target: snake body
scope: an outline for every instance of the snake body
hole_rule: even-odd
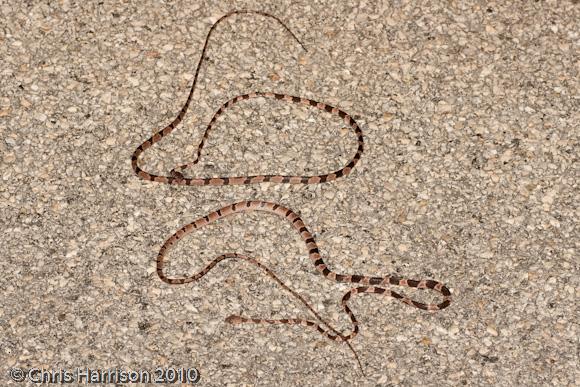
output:
[[[208,32],[202,52],[188,97],[176,118],[168,125],[154,134],[135,149],[131,159],[134,173],[142,179],[155,182],[176,185],[228,185],[251,184],[268,182],[294,184],[311,184],[329,182],[338,178],[348,175],[361,157],[364,148],[363,134],[361,129],[352,116],[340,109],[331,105],[306,98],[283,94],[268,92],[254,92],[237,96],[224,103],[214,114],[210,122],[205,129],[203,137],[198,146],[197,156],[193,162],[179,166],[173,169],[168,176],[157,175],[143,170],[139,165],[139,158],[146,150],[166,137],[180,124],[187,111],[192,100],[201,66],[203,61],[210,37],[216,26],[222,21],[235,14],[245,14],[252,13],[272,18],[278,21],[294,38],[302,47],[306,50],[300,41],[281,20],[274,16],[263,12],[245,10],[231,11],[214,23]],[[197,164],[201,156],[201,152],[208,138],[209,133],[219,117],[227,109],[240,101],[259,97],[268,98],[313,107],[337,116],[353,129],[357,137],[358,147],[355,154],[343,168],[331,173],[314,176],[261,175],[232,177],[197,178],[184,177],[180,171]]]
[[[199,145],[196,159],[191,163],[182,165],[172,170],[169,176],[160,176],[142,170],[138,165],[139,156],[146,150],[169,134],[179,123],[190,102],[191,94],[179,115],[171,124],[155,134],[136,149],[132,157],[132,166],[136,174],[142,179],[162,183],[177,185],[230,185],[251,184],[267,182],[295,184],[311,184],[328,182],[349,174],[362,155],[364,147],[363,132],[352,117],[342,110],[327,104],[304,98],[268,92],[255,92],[234,97],[219,108],[206,128],[204,135]],[[201,151],[215,122],[225,109],[240,101],[258,97],[273,98],[279,100],[311,106],[336,115],[343,119],[345,123],[353,129],[357,137],[358,143],[357,151],[347,165],[335,172],[314,176],[257,175],[253,176],[198,178],[188,178],[175,169],[184,169],[198,163],[201,156]]]
[[[390,296],[406,304],[423,310],[434,311],[446,308],[451,303],[451,294],[448,288],[440,282],[433,280],[417,280],[407,279],[396,276],[369,276],[338,273],[329,268],[322,257],[314,237],[301,219],[294,211],[280,204],[264,201],[242,201],[221,208],[180,228],[165,241],[159,251],[157,258],[157,274],[162,281],[174,285],[198,281],[220,262],[227,259],[238,259],[247,261],[261,269],[306,306],[318,321],[296,318],[276,319],[248,318],[237,315],[230,316],[225,320],[232,324],[252,323],[259,324],[277,324],[300,325],[310,327],[332,340],[345,342],[353,352],[362,369],[360,361],[349,341],[359,333],[358,321],[347,303],[355,294],[372,293]],[[363,132],[351,115],[336,107],[306,98],[269,92],[254,92],[237,96],[224,103],[214,114],[204,133],[197,150],[197,156],[193,162],[179,166],[171,170],[168,175],[159,175],[143,170],[139,165],[140,157],[146,150],[166,137],[182,122],[192,100],[199,73],[205,54],[210,36],[220,22],[235,14],[256,14],[275,19],[285,28],[302,47],[306,50],[300,41],[280,19],[265,12],[245,10],[240,10],[227,13],[214,23],[207,34],[188,97],[176,118],[169,124],[138,146],[131,157],[133,171],[141,179],[164,184],[197,186],[216,185],[253,184],[268,182],[292,184],[312,184],[329,182],[348,175],[353,169],[363,153]],[[204,145],[212,128],[223,111],[240,101],[258,97],[269,98],[316,108],[338,117],[351,127],[357,137],[358,147],[354,155],[345,166],[335,172],[313,176],[262,175],[229,177],[185,177],[182,171],[198,163]],[[285,218],[300,235],[308,250],[309,257],[318,272],[328,279],[337,282],[361,285],[353,288],[343,295],[341,304],[352,324],[352,330],[346,334],[339,332],[323,319],[310,305],[305,299],[286,285],[268,268],[255,259],[241,254],[233,253],[223,254],[215,258],[196,274],[188,277],[170,277],[165,273],[164,268],[170,250],[178,241],[188,234],[229,215],[253,211],[260,211],[270,213]],[[384,287],[393,285],[423,289],[430,289],[440,293],[444,298],[439,304],[421,303]]]
[[[423,310],[434,311],[446,308],[451,302],[451,294],[448,288],[440,282],[433,280],[414,280],[402,278],[395,276],[373,276],[346,274],[340,274],[330,269],[322,257],[315,239],[299,216],[289,208],[272,202],[262,201],[242,201],[221,208],[205,216],[183,226],[168,238],[162,246],[157,257],[157,273],[161,280],[169,284],[182,284],[196,281],[208,273],[223,258],[213,261],[198,273],[188,277],[171,278],[166,275],[163,270],[168,252],[178,241],[191,232],[204,227],[224,217],[237,213],[259,211],[271,213],[285,218],[300,235],[308,250],[309,257],[316,269],[325,277],[336,282],[360,284],[367,286],[354,288],[343,296],[342,305],[355,327],[352,336],[344,336],[351,339],[358,332],[357,325],[357,320],[346,304],[353,294],[366,293],[387,294],[409,305]],[[441,293],[444,298],[439,304],[427,304],[418,302],[382,287],[389,285],[411,287],[421,289],[431,289]],[[231,316],[231,321],[243,322],[249,320],[241,318],[237,320]],[[338,338],[331,336],[333,340]]]

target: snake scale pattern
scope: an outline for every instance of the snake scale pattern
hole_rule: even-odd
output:
[[[197,281],[205,275],[220,262],[227,259],[240,259],[258,267],[306,306],[318,321],[295,318],[276,319],[248,318],[237,315],[230,316],[225,320],[232,324],[252,323],[257,324],[282,324],[307,326],[314,329],[331,340],[344,342],[349,346],[362,370],[362,366],[356,352],[348,341],[359,333],[358,321],[347,303],[355,294],[370,293],[387,295],[413,307],[429,311],[436,311],[449,307],[451,300],[451,294],[448,288],[440,282],[433,280],[417,280],[407,279],[396,276],[371,276],[347,274],[340,274],[330,269],[322,257],[314,237],[299,216],[292,210],[279,204],[265,201],[242,201],[221,208],[180,228],[165,241],[157,255],[157,274],[161,280],[171,285],[182,284]],[[221,106],[214,114],[205,131],[197,150],[197,156],[193,162],[179,166],[171,170],[167,176],[157,175],[143,170],[139,165],[140,156],[149,148],[169,135],[182,121],[192,100],[200,69],[204,59],[210,36],[220,22],[235,14],[255,14],[274,19],[306,50],[303,44],[279,18],[265,12],[248,10],[235,10],[224,15],[212,25],[207,35],[187,100],[174,120],[137,147],[131,158],[133,171],[141,179],[154,182],[176,185],[215,185],[253,184],[267,182],[293,184],[312,184],[329,182],[348,175],[353,169],[363,153],[363,132],[352,116],[337,107],[305,98],[269,92],[254,92],[234,97]],[[315,176],[299,176],[265,175],[230,177],[185,177],[182,171],[197,164],[209,133],[223,111],[240,101],[260,97],[304,105],[322,110],[343,120],[354,132],[357,138],[358,147],[354,155],[344,167],[334,172]],[[285,218],[300,235],[308,250],[309,256],[316,269],[325,277],[333,281],[361,285],[351,289],[342,297],[341,305],[353,325],[351,331],[346,334],[339,332],[323,319],[304,298],[288,287],[268,268],[255,259],[244,255],[235,253],[223,254],[214,259],[199,272],[189,277],[168,277],[163,270],[168,258],[168,253],[175,244],[186,235],[229,215],[252,211],[260,211],[270,213]],[[386,288],[391,285],[433,290],[441,294],[443,298],[439,304],[422,303]]]

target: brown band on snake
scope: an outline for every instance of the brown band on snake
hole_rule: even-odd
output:
[[[359,126],[349,114],[338,108],[324,103],[309,99],[290,95],[259,91],[234,97],[221,106],[215,113],[205,130],[203,137],[198,146],[197,155],[193,162],[179,166],[171,170],[169,176],[162,176],[145,171],[139,167],[139,159],[143,152],[170,134],[181,122],[190,105],[196,85],[201,65],[204,59],[210,36],[218,24],[229,16],[236,14],[256,14],[272,18],[279,22],[306,51],[304,46],[300,41],[280,19],[272,15],[258,11],[242,10],[229,12],[214,23],[207,34],[201,56],[198,63],[192,85],[187,99],[176,118],[167,126],[160,130],[136,148],[131,158],[132,168],[137,176],[145,180],[174,185],[191,185],[195,186],[208,185],[227,185],[250,184],[269,182],[292,184],[311,184],[328,182],[349,174],[360,158],[364,148],[363,133]],[[240,101],[259,97],[268,98],[292,103],[296,103],[319,109],[337,116],[352,128],[357,137],[358,145],[356,153],[344,167],[334,172],[313,176],[258,175],[251,176],[201,178],[192,178],[186,177],[179,171],[197,164],[210,131],[223,111]]]

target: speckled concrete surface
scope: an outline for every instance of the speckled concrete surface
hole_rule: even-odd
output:
[[[173,366],[199,368],[202,385],[579,385],[579,188],[579,6],[577,1],[462,2],[339,2],[323,1],[262,4],[258,2],[7,1],[0,1],[1,247],[0,361],[4,386],[10,367],[72,370],[76,367],[134,370]],[[159,280],[154,269],[159,246],[176,228],[222,206],[244,199],[274,200],[298,211],[317,237],[326,261],[338,271],[374,275],[396,273],[413,278],[433,277],[451,286],[455,300],[447,310],[429,315],[384,297],[366,295],[351,302],[362,329],[352,343],[361,356],[366,375],[362,376],[346,346],[328,341],[314,332],[294,327],[230,326],[223,319],[233,313],[266,317],[309,317],[308,312],[255,268],[241,262],[226,262],[198,283],[170,287]],[[244,8],[265,10],[281,17],[310,50],[305,52],[274,22],[261,17],[235,16],[219,27],[213,38],[191,110],[176,132],[144,157],[149,169],[164,172],[192,157],[205,124],[220,104],[233,96],[257,90],[295,94],[337,105],[355,116],[365,132],[366,150],[352,175],[329,184],[306,186],[169,187],[140,180],[131,173],[130,156],[136,146],[174,117],[185,100],[207,29],[226,11]],[[353,139],[338,121],[318,111],[256,99],[233,107],[212,133],[197,174],[207,176],[253,173],[313,173],[339,167],[354,151]],[[349,329],[338,300],[347,288],[317,276],[299,237],[284,220],[261,213],[223,220],[182,241],[172,255],[174,273],[192,273],[217,254],[238,251],[261,259],[339,328]]]

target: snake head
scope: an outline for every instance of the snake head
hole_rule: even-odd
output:
[[[174,169],[173,168],[170,172],[170,176],[176,179],[184,179],[184,175],[183,174],[179,172]]]
[[[240,324],[244,322],[243,318],[241,316],[235,315],[230,315],[224,320],[228,323],[233,324]]]

